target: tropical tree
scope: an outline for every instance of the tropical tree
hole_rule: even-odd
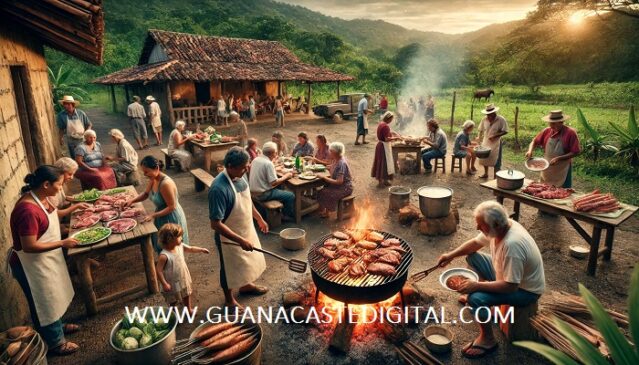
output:
[[[594,321],[595,325],[603,337],[615,365],[632,365],[639,364],[639,349],[626,339],[626,338],[602,305],[585,286],[579,283],[579,291]],[[589,342],[564,321],[557,319],[556,323],[560,333],[570,342],[581,362],[585,364],[610,365],[609,361]],[[632,272],[628,301],[628,307],[630,330],[634,344],[639,344],[639,265]],[[578,365],[576,361],[563,352],[546,345],[530,341],[513,342],[515,345],[527,348],[540,354],[555,364],[560,365]]]
[[[71,69],[64,71],[62,66],[60,66],[55,73],[49,66],[48,71],[55,110],[60,112],[61,106],[56,102],[59,100],[65,95],[70,95],[81,101],[88,99],[89,95],[87,91],[81,87],[79,83],[73,83],[70,78],[73,70]]]
[[[585,149],[592,151],[595,162],[598,159],[600,151],[603,150],[618,153],[618,149],[614,146],[608,143],[608,136],[604,134],[601,134],[596,130],[589,124],[580,108],[578,108],[577,111],[578,120],[581,125],[586,132],[585,135],[586,137],[583,143],[584,143]]]
[[[615,129],[615,133],[621,140],[621,144],[617,154],[621,155],[627,158],[630,163],[635,169],[639,171],[639,127],[635,115],[634,106],[631,106],[626,130],[624,130],[620,127],[610,122],[608,123]]]

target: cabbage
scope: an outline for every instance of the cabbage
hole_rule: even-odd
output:
[[[122,349],[128,350],[137,349],[139,345],[137,339],[132,337],[126,337],[122,342]]]
[[[147,323],[142,329],[143,333],[147,335],[152,336],[156,333],[156,330],[153,324],[151,323]]]
[[[143,335],[144,334],[142,330],[136,327],[132,327],[129,331],[129,336],[134,338],[137,340],[135,341],[139,341]]]
[[[147,321],[147,320],[143,318],[141,321],[140,321],[136,319],[133,324],[136,327],[142,330],[146,327]]]
[[[145,334],[140,338],[139,344],[140,348],[146,347],[152,344],[153,343],[153,339],[152,336]]]
[[[128,330],[124,329],[121,329],[116,332],[116,333],[113,340],[115,345],[118,347],[122,347],[122,343],[125,338],[128,337]]]
[[[158,320],[155,324],[155,329],[159,331],[165,330],[169,328],[169,323],[165,321],[162,319],[158,319]]]
[[[158,341],[159,340],[165,336],[169,333],[169,330],[163,330],[155,333],[154,337],[154,341]]]
[[[121,322],[121,328],[126,329],[130,329],[132,325],[128,318],[128,316],[124,316],[124,317]]]

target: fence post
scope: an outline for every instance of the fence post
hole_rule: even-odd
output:
[[[456,91],[454,91],[453,94],[452,106],[450,124],[450,135],[454,134],[453,133],[454,117],[455,111],[456,95]]]
[[[515,111],[515,122],[514,120],[515,126],[515,144],[514,149],[518,152],[521,148],[518,137],[518,124],[519,108],[520,107],[516,106]]]
[[[475,120],[473,119],[474,113],[474,100],[471,104],[470,120]]]

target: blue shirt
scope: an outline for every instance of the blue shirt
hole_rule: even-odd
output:
[[[220,173],[214,180],[208,192],[209,210],[209,220],[220,220],[224,222],[230,215],[235,203],[235,193],[232,188],[227,177],[224,173]],[[233,184],[238,193],[247,190],[249,186],[245,176],[233,182]]]
[[[82,156],[84,163],[90,167],[98,168],[103,166],[103,154],[100,142],[95,142],[94,150],[90,151],[88,150],[88,146],[84,143],[77,146],[74,151],[76,156]]]
[[[463,146],[468,146],[470,143],[470,136],[463,132],[465,131],[460,131],[457,135],[455,139],[454,148],[453,153],[456,154],[461,151],[465,151],[460,148]]]
[[[310,142],[306,142],[303,146],[298,143],[295,144],[294,149],[293,147],[292,155],[297,157],[298,156],[302,157],[307,156],[313,156],[314,152],[314,147]]]
[[[364,112],[368,109],[368,100],[364,97],[359,101],[358,108],[358,116],[363,116]]]

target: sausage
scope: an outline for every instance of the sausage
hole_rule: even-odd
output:
[[[607,193],[606,195],[598,195],[583,201],[576,203],[575,206],[577,208],[599,201],[606,199],[610,197]]]
[[[617,200],[614,198],[610,198],[610,197],[605,200],[598,201],[593,203],[585,204],[587,205],[582,206],[580,210],[586,211],[590,211],[596,209],[596,208],[617,203]]]
[[[202,341],[216,335],[217,334],[232,327],[235,324],[228,322],[224,322],[226,323],[213,324],[204,328],[197,333],[195,337],[197,341]]]
[[[213,342],[205,347],[211,351],[217,351],[225,349],[232,346],[233,344],[238,343],[247,338],[251,336],[250,329],[247,328],[240,331],[236,332],[229,336],[222,338],[218,341]]]
[[[576,203],[578,203],[586,200],[592,197],[597,195],[601,195],[598,189],[595,189],[594,191],[576,199],[575,200]]]
[[[574,205],[580,205],[586,203],[604,195],[600,194],[591,194],[593,195],[589,195],[582,197],[578,198],[573,201]]]
[[[228,329],[218,333],[214,336],[210,337],[201,343],[201,346],[206,347],[226,337],[231,335],[236,332],[240,331],[242,327],[238,325],[233,325],[232,327]]]
[[[253,347],[257,340],[254,336],[245,339],[222,351],[218,352],[212,356],[205,359],[204,360],[208,362],[227,362],[236,358],[244,354]]]

